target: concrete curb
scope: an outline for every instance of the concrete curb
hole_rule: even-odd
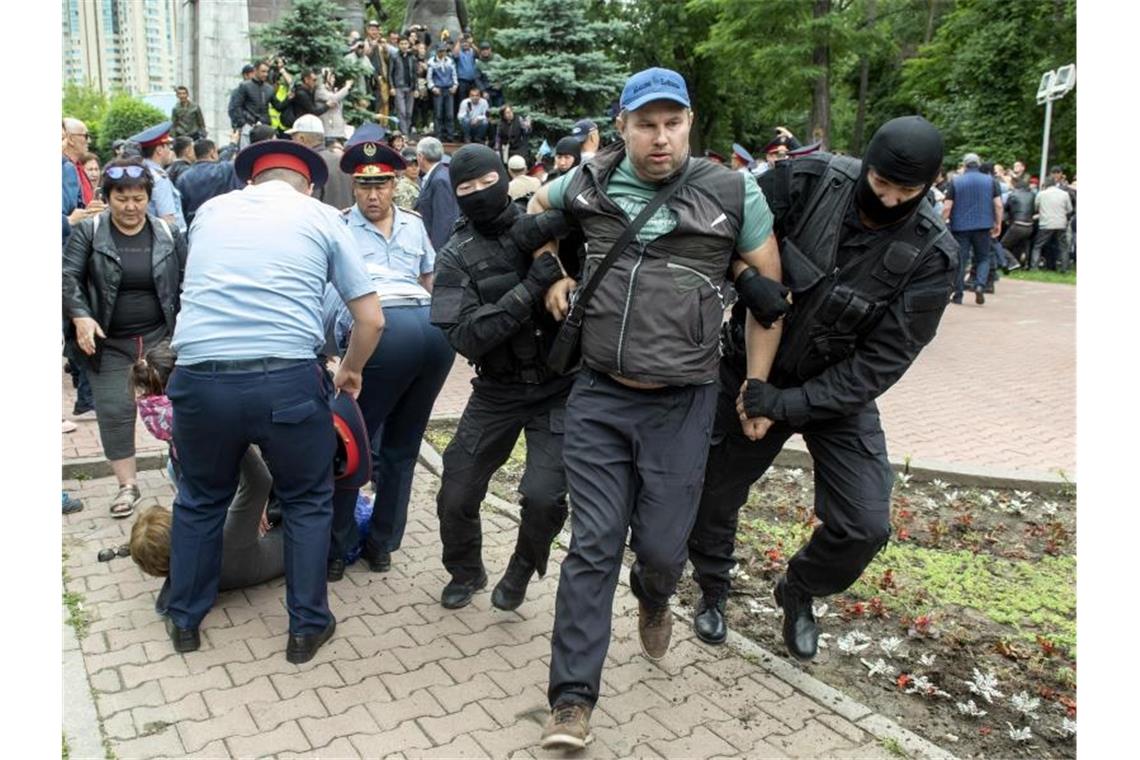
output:
[[[896,741],[910,757],[926,760],[955,760],[956,756],[867,707],[853,700],[834,688],[816,679],[784,659],[776,656],[752,640],[731,629],[725,645],[747,659],[757,663],[773,675],[828,709],[837,713],[877,739]],[[419,462],[438,478],[442,472],[442,456],[425,441],[421,443]],[[484,502],[494,510],[516,522],[520,521],[518,506],[488,492]],[[693,610],[676,603],[670,606],[674,615],[686,624],[693,618]],[[569,546],[569,527],[563,529],[559,539],[563,546]],[[628,587],[628,568],[622,567],[621,584]]]
[[[109,461],[102,457],[92,457],[65,460],[62,465],[62,476],[63,480],[82,479],[96,479],[114,476]],[[136,469],[140,471],[160,469],[165,469],[168,458],[168,454],[164,451],[150,451],[136,453]]]
[[[68,623],[68,609],[63,605],[63,732],[68,744],[69,756],[73,758],[104,758],[106,754],[94,699],[82,651],[74,629]]]

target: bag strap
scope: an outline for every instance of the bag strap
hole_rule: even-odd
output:
[[[625,229],[595,270],[586,285],[575,299],[566,321],[576,325],[580,324],[584,313],[585,306],[597,288],[602,277],[613,264],[648,220],[684,183],[689,174],[692,163],[691,158],[682,173],[675,181],[659,189],[650,201]]]

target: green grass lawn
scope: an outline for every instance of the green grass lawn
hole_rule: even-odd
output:
[[[1075,269],[1071,269],[1067,272],[1062,274],[1051,270],[1042,270],[1028,271],[1023,269],[1004,276],[1011,279],[1072,285],[1076,285],[1076,273]]]

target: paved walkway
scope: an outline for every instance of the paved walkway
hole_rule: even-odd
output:
[[[965,305],[949,307],[936,338],[901,381],[879,401],[891,457],[908,456],[917,461],[997,468],[1029,476],[1063,470],[1068,478],[1076,475],[1076,287],[1004,279],[984,306],[976,307],[968,294]],[[459,357],[432,413],[436,416],[459,416],[470,392],[471,368]],[[62,436],[64,459],[101,456],[95,423],[83,421],[76,432]],[[139,426],[135,436],[140,451],[165,450]],[[71,410],[75,395],[64,374],[64,414]],[[798,436],[789,445],[803,447]]]
[[[282,580],[221,595],[202,625],[202,650],[184,655],[173,653],[153,604],[160,582],[143,575],[128,558],[98,563],[97,550],[126,542],[131,521],[111,521],[106,512],[115,487],[111,479],[62,484],[87,501],[87,510],[64,518],[66,590],[79,595],[91,625],[76,647],[65,653],[65,668],[87,674],[96,711],[112,751],[120,758],[171,756],[218,757],[545,757],[536,744],[547,712],[545,696],[560,548],[546,578],[533,584],[528,599],[516,613],[493,610],[486,590],[466,609],[449,613],[436,602],[446,576],[438,561],[438,529],[434,511],[435,477],[421,469],[416,477],[405,543],[388,574],[371,574],[358,562],[340,583],[330,584],[330,605],[338,620],[337,633],[312,662],[294,667],[283,658],[287,627]],[[892,758],[883,741],[891,736],[914,757],[947,757],[943,752],[804,674],[799,668],[761,651],[747,658],[728,647],[710,648],[696,642],[684,618],[678,619],[671,651],[659,666],[641,656],[636,637],[636,605],[623,575],[615,603],[614,633],[603,679],[603,696],[592,722],[596,740],[581,757],[831,757]],[[515,524],[507,515],[485,512],[485,560],[492,579],[501,575],[514,542]],[[170,503],[171,489],[158,471],[141,473],[144,504]],[[83,730],[70,724],[83,710],[68,709],[64,732],[73,737]],[[67,695],[79,699],[87,691],[72,681]]]

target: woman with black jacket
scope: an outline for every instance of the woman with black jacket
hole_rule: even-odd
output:
[[[153,178],[139,157],[110,162],[103,172],[103,189],[109,209],[75,226],[64,250],[62,280],[63,314],[69,323],[68,344],[85,364],[95,398],[101,443],[119,484],[119,490],[111,506],[111,517],[124,518],[132,514],[141,497],[136,481],[134,432],[136,411],[129,375],[132,365],[151,347],[172,336],[187,253],[186,241],[176,228],[145,211],[153,189]]]

